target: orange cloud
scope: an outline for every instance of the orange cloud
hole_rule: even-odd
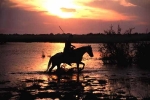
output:
[[[25,1],[17,0],[9,0],[17,5],[13,6],[15,7],[19,7],[26,10],[33,11],[44,11],[44,13],[48,13],[49,11],[49,15],[53,15],[64,18],[78,18],[95,19],[104,20],[108,21],[125,20],[130,20],[130,17],[116,12],[112,10],[110,10],[99,8],[92,7],[84,5],[84,4],[92,2],[93,0],[80,1],[78,0],[63,0],[61,3],[60,0],[29,0]]]

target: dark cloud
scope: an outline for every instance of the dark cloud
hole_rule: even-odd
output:
[[[53,27],[53,22],[54,23],[56,24],[58,20],[59,19],[54,16],[43,16],[43,12],[35,11],[27,11],[20,8],[15,7],[11,8],[8,7],[3,10],[3,13],[0,20],[1,24],[0,25],[0,33],[48,33],[52,31],[53,32],[57,32],[53,30],[57,30]],[[52,24],[47,25],[44,23],[52,23]]]
[[[36,33],[34,34],[43,33],[62,33],[62,32],[59,28],[59,26],[61,26],[65,32],[76,33],[84,34],[85,33],[91,33],[89,32],[96,33],[102,32],[105,30],[109,29],[111,24],[113,25],[114,30],[117,30],[118,23],[121,27],[123,32],[128,29],[134,27],[135,27],[134,33],[135,32],[145,32],[146,28],[150,29],[150,25],[146,23],[150,23],[150,13],[146,10],[138,6],[123,6],[118,2],[113,0],[109,0],[109,2],[106,0],[95,0],[94,2],[88,3],[85,5],[91,7],[102,8],[107,10],[111,10],[125,15],[128,16],[137,16],[133,19],[129,21],[122,20],[118,21],[104,21],[97,19],[83,19],[85,18],[79,19],[80,18],[76,19],[71,18],[67,19],[62,19],[55,16],[45,15],[44,13],[47,11],[31,11],[25,10],[20,7],[20,8],[14,5],[16,4],[9,3],[8,1],[3,4],[2,14],[0,17],[0,32],[7,33]],[[77,10],[73,9],[67,8],[62,8],[62,11],[67,12],[74,12]],[[137,0],[128,0],[128,2],[133,3],[131,4],[137,5],[139,5],[132,2]],[[88,9],[85,10],[90,10],[90,12],[96,13],[92,10]]]
[[[143,25],[139,25],[135,22],[137,21],[108,21],[96,20],[90,19],[92,20],[86,19],[75,19],[71,20],[73,19],[68,20],[70,19],[66,20],[65,21],[60,23],[60,26],[66,31],[64,32],[77,33],[84,34],[92,32],[93,33],[103,33],[105,29],[106,30],[110,29],[110,25],[113,25],[113,29],[116,31],[117,31],[118,23],[122,29],[122,31],[123,33],[130,28],[136,27],[134,28],[136,29],[132,31],[135,32],[145,32],[145,31],[147,27],[146,27]],[[71,25],[70,23],[71,21]]]
[[[70,8],[64,8],[64,7],[60,9],[64,12],[76,12],[76,9]]]
[[[6,7],[11,7],[15,5],[15,4],[11,2],[8,0],[0,0],[0,7],[1,9],[0,10],[4,10],[2,9]]]
[[[150,0],[126,0],[126,1],[138,6],[145,8],[148,10],[150,9]]]
[[[143,8],[147,8],[148,9],[148,6],[150,10],[150,0],[126,0],[126,4],[122,4],[122,2],[113,0],[93,0],[93,2],[87,3],[85,5],[90,7],[104,9],[114,11],[125,16],[127,16],[131,18],[129,19],[135,21],[139,22],[143,22],[148,23],[150,20],[149,18],[150,16],[149,10],[143,9]],[[131,5],[129,6],[130,3],[134,5],[135,5],[137,6],[133,6]],[[144,7],[142,8],[140,7]]]
[[[121,14],[127,14],[125,13],[130,14],[130,12],[129,12],[130,10],[133,15],[132,10],[134,10],[135,7],[131,6],[126,6],[120,5],[122,4],[118,1],[112,0],[106,1],[108,0],[94,0],[93,2],[87,3],[86,2],[86,6],[88,6],[96,8],[100,8],[108,10],[111,10],[117,12]]]

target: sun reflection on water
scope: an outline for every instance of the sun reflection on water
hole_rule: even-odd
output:
[[[112,94],[117,95],[121,95],[119,96],[126,97],[123,95],[134,95],[138,97],[139,94],[146,95],[144,94],[149,93],[150,88],[149,85],[149,75],[150,77],[149,71],[142,71],[134,67],[122,68],[117,68],[111,65],[109,66],[104,66],[99,62],[102,62],[98,59],[99,55],[98,48],[98,44],[92,44],[93,49],[94,53],[93,59],[86,54],[83,57],[83,62],[85,63],[85,67],[81,74],[73,73],[68,74],[70,75],[64,75],[60,77],[55,74],[49,74],[45,73],[47,66],[50,57],[59,52],[62,52],[64,47],[64,43],[28,43],[30,44],[24,43],[8,43],[7,48],[1,48],[3,52],[0,56],[1,56],[2,60],[0,61],[1,69],[0,77],[1,77],[0,83],[0,87],[3,91],[10,90],[10,92],[17,92],[23,89],[35,96],[39,97],[44,94],[43,100],[49,97],[49,95],[53,96],[53,93],[57,94],[59,89],[60,95],[64,95],[62,97],[68,96],[67,92],[74,95],[72,96],[84,98],[89,95],[89,94],[96,97],[101,98],[105,98],[107,94],[107,96],[111,96]],[[74,62],[71,66],[63,64],[68,69],[77,66]],[[76,43],[74,44],[77,48],[86,45],[88,44],[80,44]],[[14,88],[11,88],[12,86],[16,86],[18,90],[15,91]],[[81,95],[75,94],[77,91],[85,97],[81,97]],[[43,51],[45,55],[44,59],[41,56]],[[57,95],[54,97],[59,99]],[[9,88],[3,88],[8,86]],[[82,65],[79,66],[82,67]]]

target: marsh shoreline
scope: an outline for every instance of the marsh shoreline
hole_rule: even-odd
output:
[[[126,42],[130,43],[140,41],[150,41],[150,34],[106,34],[108,35],[104,34],[95,34],[79,35],[75,35],[75,33],[72,41],[74,43],[102,43],[115,42],[119,43],[117,42]],[[38,35],[34,34],[0,34],[0,41],[1,43],[8,42],[63,42],[67,39],[69,34],[55,34],[57,35],[51,34],[36,34]]]

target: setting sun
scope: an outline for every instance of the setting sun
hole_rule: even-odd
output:
[[[122,20],[128,20],[132,17],[127,16],[110,9],[106,9],[104,8],[91,6],[89,5],[93,0],[82,1],[76,0],[35,0],[29,1],[31,0],[24,2],[19,1],[21,0],[12,0],[10,1],[16,4],[15,8],[16,7],[22,7],[22,9],[29,11],[36,11],[43,12],[51,16],[56,16],[62,18],[71,18],[94,19],[98,19],[107,21],[111,21],[115,20],[116,21],[121,19]]]
[[[64,30],[70,33],[75,33],[80,34],[92,32],[93,33],[102,32],[107,29],[108,29],[111,24],[114,26],[118,24],[123,27],[124,31],[131,27],[136,27],[134,31],[138,31],[142,32],[150,29],[148,29],[150,25],[149,22],[149,18],[150,14],[149,12],[148,14],[150,1],[145,1],[137,0],[138,2],[134,0],[0,0],[0,13],[0,23],[1,21],[0,28],[0,33],[41,33],[50,33],[48,32],[57,33],[61,31],[59,29],[58,31],[58,26],[62,26]]]
[[[45,5],[43,5],[45,9],[49,12],[49,14],[57,16],[63,18],[69,18],[73,17],[75,13],[75,8],[74,10],[75,6],[75,5],[72,0],[64,0],[66,1],[62,0],[64,1],[56,0],[50,0],[52,1],[47,0],[44,4]]]

